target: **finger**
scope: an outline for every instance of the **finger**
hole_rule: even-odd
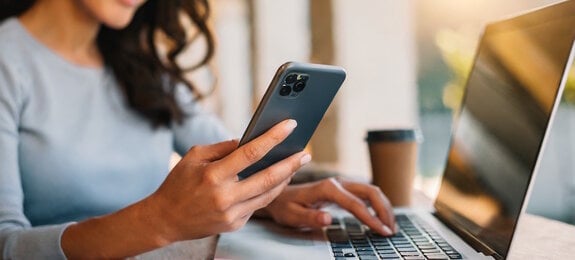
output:
[[[275,199],[285,188],[289,183],[290,177],[282,182],[278,185],[267,191],[259,195],[247,200],[241,202],[236,204],[229,209],[237,212],[242,216],[250,214],[257,210],[265,207]]]
[[[364,200],[369,201],[372,207],[379,219],[391,229],[394,230],[396,229],[395,220],[395,216],[391,205],[389,201],[377,186],[368,185],[363,183],[349,182],[344,180],[340,180],[341,185],[347,190]]]
[[[290,203],[287,207],[283,212],[285,212],[279,217],[275,219],[278,223],[285,225],[297,227],[301,227],[320,228],[325,226],[331,224],[332,218],[330,214],[326,212],[317,209],[307,208],[295,203]]]
[[[231,176],[235,176],[242,170],[255,163],[265,156],[273,147],[285,140],[297,125],[296,120],[288,119],[277,124],[260,136],[238,148],[226,157],[221,160],[217,167],[220,167],[221,172],[225,172]]]
[[[390,228],[383,224],[380,219],[370,213],[365,203],[359,198],[345,189],[335,180],[335,179],[331,178],[325,181],[321,192],[327,195],[327,199],[338,204],[341,207],[347,210],[365,224],[371,229],[374,230],[383,235],[392,235]]]
[[[311,160],[310,155],[304,151],[295,154],[283,160],[278,162],[263,170],[238,183],[237,195],[245,200],[246,200],[259,195],[275,187],[279,184],[292,177],[296,171]]]
[[[230,140],[210,145],[195,146],[191,148],[188,152],[183,158],[187,160],[192,160],[200,162],[210,162],[222,159],[223,158],[228,155],[236,149],[238,144],[238,140]]]

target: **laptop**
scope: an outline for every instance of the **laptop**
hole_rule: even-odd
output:
[[[221,235],[216,252],[216,258],[243,259],[488,259],[503,259],[507,256],[519,218],[524,210],[548,131],[561,95],[573,57],[575,34],[575,0],[545,7],[519,16],[488,24],[484,29],[466,87],[466,91],[453,129],[448,157],[439,192],[432,211],[404,208],[395,210],[401,231],[393,237],[383,237],[373,233],[346,212],[336,208],[330,209],[336,221],[322,230],[297,230],[283,227],[264,220],[252,220],[240,231]]]

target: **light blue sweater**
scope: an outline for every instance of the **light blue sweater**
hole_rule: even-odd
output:
[[[64,258],[60,245],[60,238],[64,229],[72,222],[116,211],[149,195],[159,186],[167,174],[169,157],[173,151],[183,154],[193,145],[217,142],[229,138],[227,131],[216,117],[202,110],[192,99],[190,94],[181,87],[180,100],[189,115],[183,124],[167,128],[153,129],[145,119],[128,108],[113,76],[108,70],[79,67],[68,62],[34,39],[16,18],[4,20],[0,27],[0,259],[53,259]]]

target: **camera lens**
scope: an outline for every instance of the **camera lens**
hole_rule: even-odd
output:
[[[292,74],[288,75],[285,79],[285,81],[287,84],[291,84],[294,83],[297,79],[298,75],[297,77],[297,74]]]
[[[280,89],[279,95],[280,94],[282,96],[288,96],[291,92],[291,87],[287,85],[283,85]]]
[[[295,92],[299,92],[303,90],[304,89],[306,85],[304,81],[299,81],[295,83],[293,89]]]

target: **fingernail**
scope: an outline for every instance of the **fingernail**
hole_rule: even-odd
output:
[[[288,130],[292,130],[296,128],[297,126],[297,121],[292,119],[291,119],[287,120],[287,121],[285,125],[285,128]]]
[[[383,225],[383,230],[385,234],[390,235],[394,233],[392,231],[388,226],[384,225]]]
[[[322,214],[321,219],[323,225],[327,225],[331,224],[331,216],[328,214],[324,214],[326,213]]]
[[[311,160],[311,155],[310,155],[306,153],[305,155],[301,157],[300,161],[300,165],[304,165],[310,162]]]

